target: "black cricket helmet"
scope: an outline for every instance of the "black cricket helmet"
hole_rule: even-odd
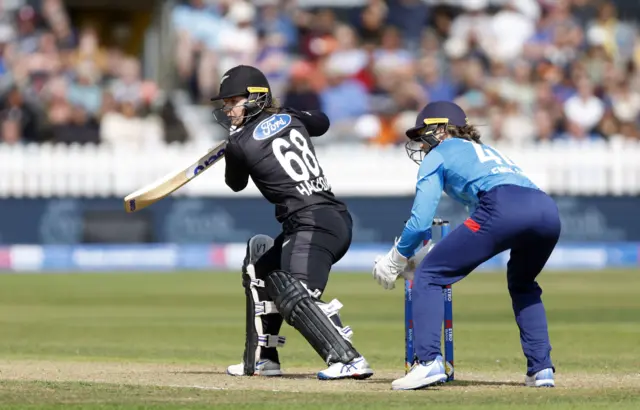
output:
[[[406,152],[410,159],[419,164],[430,151],[442,142],[442,137],[445,131],[450,127],[462,127],[468,125],[468,120],[464,111],[457,104],[446,101],[436,101],[426,105],[417,116],[416,123],[414,127],[406,131],[406,135],[410,140],[405,145]]]
[[[221,78],[219,94],[211,99],[214,103],[216,107],[213,113],[216,120],[220,125],[229,130],[232,125],[232,118],[227,114],[235,107],[226,105],[223,100],[229,98],[243,96],[248,99],[243,105],[245,109],[245,113],[242,117],[242,124],[246,124],[247,121],[261,113],[266,108],[272,105],[272,96],[269,83],[265,75],[258,69],[254,67],[245,65],[239,65],[228,70]]]

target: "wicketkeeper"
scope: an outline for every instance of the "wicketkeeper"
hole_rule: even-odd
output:
[[[561,229],[558,211],[555,201],[529,180],[518,166],[495,149],[482,143],[478,131],[468,123],[465,113],[459,106],[449,102],[434,102],[427,105],[419,114],[414,128],[409,129],[406,134],[410,139],[406,146],[409,157],[420,165],[413,207],[400,239],[386,256],[377,258],[372,274],[385,289],[394,289],[396,279],[407,267],[408,260],[430,232],[432,221],[443,191],[450,197],[468,207],[471,212],[470,218],[435,245],[416,269],[413,285],[413,313],[416,354],[419,360],[407,375],[393,382],[392,388],[398,390],[416,389],[445,381],[447,377],[441,353],[441,335],[444,312],[443,287],[460,281],[481,264],[505,250],[511,250],[507,271],[507,282],[523,351],[527,361],[526,386],[554,386],[554,368],[550,355],[551,350],[544,307],[541,298],[542,291],[536,281],[557,243]]]

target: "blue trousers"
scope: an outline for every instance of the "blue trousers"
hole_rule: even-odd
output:
[[[416,352],[419,360],[429,362],[441,353],[441,337],[444,308],[442,287],[460,281],[481,264],[497,254],[510,249],[510,258],[507,268],[507,281],[516,322],[520,331],[520,339],[524,355],[527,360],[527,373],[531,375],[545,368],[553,368],[550,355],[551,350],[545,310],[541,298],[542,291],[536,280],[556,245],[560,234],[561,226],[557,207],[553,199],[542,191],[511,185],[502,185],[481,194],[479,205],[469,219],[440,241],[427,255],[416,270],[413,287],[413,312]]]

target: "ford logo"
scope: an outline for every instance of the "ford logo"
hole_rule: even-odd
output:
[[[258,124],[255,128],[253,132],[253,138],[257,140],[261,140],[269,138],[275,135],[287,127],[291,122],[291,116],[287,114],[276,114],[267,118]]]

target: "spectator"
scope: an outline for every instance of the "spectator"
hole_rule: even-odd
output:
[[[85,63],[89,63],[91,67],[94,67],[94,70],[104,71],[108,69],[109,57],[107,52],[104,48],[100,46],[97,31],[92,27],[84,27],[80,33],[78,47],[72,51],[69,57],[70,63],[73,67],[77,67]]]
[[[581,78],[579,82],[576,94],[567,100],[564,105],[564,112],[568,120],[574,128],[574,135],[580,134],[575,127],[580,127],[587,132],[592,131],[603,117],[605,108],[603,102],[595,95],[592,83],[586,78]]]
[[[608,139],[611,136],[617,135],[624,124],[619,122],[614,115],[611,109],[607,109],[604,114],[603,118],[598,125],[594,132]]]
[[[632,141],[640,141],[640,133],[638,129],[638,123],[624,123],[620,125],[619,134]]]
[[[375,68],[374,50],[369,48],[370,49],[366,49],[366,59],[364,65],[361,69],[353,78],[360,82],[366,89],[368,93],[372,93],[375,89],[377,85],[378,79],[375,73],[376,66]]]
[[[388,7],[383,0],[373,0],[368,2],[368,4],[361,13],[357,26],[358,27],[360,36],[365,44],[375,44],[379,43],[382,36],[385,21],[388,14]]]
[[[549,142],[555,139],[557,136],[556,128],[554,119],[552,115],[550,115],[549,111],[544,109],[538,109],[534,116],[534,121],[536,129],[535,139],[540,142]]]
[[[383,30],[380,46],[374,53],[374,59],[375,63],[383,61],[387,64],[402,65],[408,65],[413,63],[414,59],[413,55],[407,50],[402,47],[402,39],[400,30],[392,26],[388,26]]]
[[[291,68],[289,80],[290,80],[290,86],[286,93],[284,101],[284,105],[301,110],[318,110],[322,108],[320,98],[318,94],[311,86],[311,78],[314,74],[314,69],[310,63],[303,61],[297,61]]]
[[[92,60],[82,60],[77,67],[76,78],[69,84],[67,98],[71,104],[82,108],[88,112],[91,116],[97,115],[100,109],[102,102],[102,89],[98,84],[100,77],[98,69]]]
[[[159,143],[164,140],[164,134],[161,128],[161,120],[152,117],[146,118],[141,117],[140,112],[140,107],[134,100],[119,100],[116,111],[109,112],[104,115],[100,124],[100,140],[110,145],[131,146],[137,148]]]
[[[105,113],[112,113],[110,88],[118,101],[131,101],[140,107],[148,110],[159,95],[154,82],[142,81],[140,64],[136,58],[124,56],[121,50],[101,46],[97,28],[87,24],[80,29],[74,27],[61,0],[42,0],[14,9],[10,8],[15,4],[22,5],[23,1],[2,3],[4,13],[0,14],[0,94],[0,117],[4,123],[4,141],[40,142],[45,141],[62,142],[97,143],[100,139],[99,123],[104,119]],[[157,128],[148,134],[163,136],[162,130]],[[156,123],[152,115],[145,122]]]
[[[50,126],[50,135],[48,135],[48,140],[53,141],[70,141],[73,137],[69,132],[68,126],[71,122],[72,114],[72,108],[68,101],[64,98],[54,98],[50,103],[47,115],[48,115],[48,122]]]
[[[525,43],[523,47],[523,56],[532,61],[539,61],[542,59],[551,59],[557,52],[556,47],[556,43],[561,36],[558,35],[559,28],[574,25],[575,21],[572,15],[569,0],[558,0],[546,7],[546,14],[541,16],[540,20],[538,21],[536,31]]]
[[[332,53],[331,58],[335,60],[336,64],[340,64],[350,77],[354,77],[364,69],[369,62],[370,54],[359,46],[357,35],[354,29],[349,26],[342,24],[337,24],[333,34],[337,40],[335,51]]]
[[[325,75],[327,79],[327,86],[320,94],[322,108],[333,124],[343,123],[348,120],[353,120],[367,113],[369,108],[367,92],[364,86],[357,81],[349,78],[347,73],[341,66],[338,61],[330,58],[325,67]]]
[[[604,74],[609,62],[613,61],[608,54],[604,46],[605,40],[605,34],[598,30],[591,30],[587,38],[588,46],[585,54],[583,60],[586,67],[586,73],[592,82],[597,84],[604,81]]]
[[[279,0],[269,0],[262,3],[262,7],[259,13],[260,17],[257,21],[257,27],[259,32],[264,32],[266,36],[272,35],[277,37],[286,51],[290,52],[294,51],[298,44],[298,33],[292,19],[279,6]]]
[[[235,66],[241,64],[252,64],[256,59],[258,52],[258,37],[257,32],[253,24],[256,16],[256,11],[254,6],[249,2],[242,0],[234,0],[230,6],[226,18],[233,25],[218,33],[220,44],[220,60],[218,64],[218,72],[223,73]]]
[[[75,34],[70,25],[69,17],[61,0],[42,0],[42,14],[49,23],[52,32],[56,39],[59,50],[65,52],[73,50],[77,44],[77,40]]]
[[[418,64],[418,77],[420,80],[422,86],[431,101],[445,100],[452,101],[456,95],[456,87],[449,79],[444,76],[439,65],[439,61],[425,56]]]
[[[497,91],[500,97],[504,99],[516,102],[519,106],[522,113],[530,114],[533,112],[535,100],[535,90],[532,83],[532,72],[531,65],[527,62],[523,60],[519,60],[514,62],[510,71],[500,85]]]
[[[39,39],[41,32],[37,29],[36,24],[37,15],[33,7],[29,6],[24,6],[19,9],[17,16],[17,21],[18,33],[17,44],[18,52],[26,55],[33,53],[38,49]]]
[[[112,93],[107,90],[103,94],[103,98],[100,111],[97,117],[100,121],[103,119],[106,114],[117,111],[118,104]]]
[[[487,12],[489,4],[489,0],[468,0],[463,3],[464,12],[453,20],[448,35],[449,36],[445,44],[445,48],[450,48],[454,46],[459,47],[460,51],[460,56],[464,56],[469,52],[477,48],[481,53],[485,50],[490,50],[494,40],[492,35],[491,18]]]
[[[22,57],[21,72],[19,77],[31,95],[35,95],[40,92],[49,77],[61,69],[61,61],[53,34],[49,33],[43,33],[38,39],[37,49],[33,53],[26,54]]]
[[[406,42],[405,45],[408,50],[415,52],[419,44],[423,28],[428,20],[429,9],[423,0],[399,0],[389,3],[389,8],[388,23],[400,29],[403,38]]]
[[[472,124],[489,126],[485,139],[519,143],[567,138],[588,140],[623,133],[637,139],[640,113],[640,47],[638,22],[620,20],[614,3],[609,0],[430,0],[366,1],[363,7],[352,9],[337,7],[304,10],[289,0],[179,0],[171,15],[176,39],[175,63],[179,87],[188,89],[195,103],[208,102],[226,68],[239,64],[256,65],[266,73],[276,97],[283,98],[284,104],[303,109],[324,108],[334,124],[331,134],[344,142],[396,144],[404,140],[403,128],[420,107],[430,100],[455,100],[465,108]],[[158,102],[164,94],[154,82],[143,78],[141,61],[118,48],[101,45],[98,27],[75,27],[61,0],[30,1],[8,9],[0,17],[0,116],[4,141],[89,141],[144,146],[165,141],[187,141],[186,131],[170,99]]]
[[[118,102],[131,102],[135,105],[141,101],[141,92],[142,82],[140,76],[140,64],[135,58],[125,58],[122,62],[118,72],[118,76],[111,83],[110,90],[117,103]]]
[[[170,99],[168,99],[163,105],[160,116],[165,134],[165,143],[183,143],[189,140],[188,132],[184,124],[176,114],[176,110]]]
[[[18,119],[11,118],[11,115],[8,115],[2,118],[0,132],[0,142],[10,145],[16,144],[20,143],[23,139],[22,138],[20,122]]]
[[[1,94],[8,85],[11,80],[11,75],[8,58],[10,44],[14,37],[14,30],[10,25],[6,24],[0,24],[0,92]]]
[[[20,129],[18,133],[21,139],[32,142],[38,142],[40,136],[39,132],[41,128],[40,114],[37,108],[30,103],[26,102],[20,89],[14,87],[9,90],[1,104],[2,108],[0,114],[4,118],[9,119],[12,123],[9,127],[17,126]]]
[[[288,73],[290,62],[290,55],[286,50],[283,37],[276,33],[269,33],[263,32],[259,34],[259,51],[257,56],[255,65],[264,73],[268,80],[274,95],[281,95],[286,87]]]
[[[565,132],[561,133],[558,137],[558,139],[567,140],[585,141],[592,140],[597,140],[601,139],[601,136],[597,134],[592,132],[579,123],[568,119],[565,128]]]
[[[103,84],[108,86],[113,84],[121,75],[123,68],[127,63],[128,57],[118,48],[111,48],[106,51],[106,66],[105,70],[102,74]]]
[[[437,60],[441,65],[445,62],[437,33],[432,28],[428,28],[423,31],[421,39],[420,49],[418,50],[417,54],[424,57],[429,56]]]
[[[640,62],[640,50],[632,24],[619,22],[615,17],[615,8],[606,0],[597,7],[589,0],[467,0],[463,2],[404,0],[393,2],[368,0],[363,7],[352,11],[338,8],[300,9],[292,2],[263,0],[255,3],[261,18],[258,51],[252,63],[262,68],[271,81],[274,92],[284,94],[285,104],[301,107],[324,107],[338,128],[332,128],[345,141],[355,126],[362,141],[378,144],[393,144],[403,137],[398,128],[419,105],[431,100],[455,100],[464,107],[473,123],[489,125],[491,138],[521,143],[532,140],[551,140],[561,133],[580,135],[578,131],[564,132],[575,121],[589,133],[610,133],[630,121],[616,118],[632,116],[633,98],[621,95],[617,83],[626,79],[629,89],[640,83],[640,76],[618,56],[634,54],[607,51],[609,39],[614,38],[619,48],[634,49]],[[219,0],[215,12],[222,20],[222,34],[213,43],[234,32],[233,0]],[[223,50],[217,47],[213,54],[218,61],[228,58]],[[545,125],[538,130],[533,117],[538,117]],[[294,38],[298,39],[299,49],[290,48]],[[620,33],[633,33],[621,41]],[[585,119],[585,113],[595,114],[591,119]],[[369,135],[376,130],[380,134],[377,138]],[[585,87],[584,77],[591,82]],[[238,1],[241,9],[246,2]]]
[[[572,0],[571,7],[571,13],[575,18],[583,29],[584,31],[590,22],[596,18],[597,14],[597,8],[595,3],[591,0]],[[566,2],[568,6],[568,2]]]
[[[511,142],[511,143],[521,145],[533,140],[536,135],[536,125],[533,121],[532,116],[524,113],[521,105],[517,101],[513,100],[506,103],[500,133],[504,140]]]
[[[484,88],[485,80],[485,76],[484,69],[481,63],[478,59],[473,59],[468,61],[464,71],[464,75],[461,92],[457,99],[459,103],[469,115],[483,115],[483,112],[486,107],[487,100]]]
[[[488,53],[490,59],[505,61],[512,61],[520,56],[525,43],[535,32],[535,23],[540,13],[538,4],[533,0],[507,0],[504,7],[492,17],[490,24],[491,32],[484,37],[484,42],[490,39],[492,43],[490,49],[485,42],[481,43],[485,53]],[[505,36],[504,33],[510,33]]]
[[[614,4],[610,1],[605,0],[600,3],[596,20],[589,24],[587,30],[588,36],[600,37],[604,48],[609,55],[613,57],[619,63],[623,64],[629,61],[633,58],[635,45],[635,33],[633,28],[627,24],[620,22],[617,18],[617,12]]]
[[[406,112],[408,111],[418,113],[428,101],[428,97],[424,90],[416,80],[416,76],[413,69],[404,70],[396,68],[395,76],[397,79],[396,85],[392,88],[391,93],[394,105],[399,112]]]
[[[314,62],[327,56],[335,50],[337,46],[337,41],[334,35],[334,32],[337,22],[335,14],[331,9],[322,9],[314,15],[310,16],[310,21],[305,22],[306,26],[303,29],[303,33],[301,43],[301,54],[307,59]]]
[[[640,92],[636,89],[632,88],[628,81],[620,82],[620,84],[611,96],[612,112],[617,120],[623,123],[636,123],[640,118]]]
[[[550,83],[543,81],[539,81],[534,85],[535,89],[535,93],[534,110],[543,109],[551,116],[551,120],[555,123],[561,119],[563,115],[563,108],[561,103],[554,93]]]
[[[199,100],[208,101],[207,96],[213,94],[215,85],[213,77],[222,75],[216,70],[217,58],[215,52],[219,50],[221,46],[219,34],[231,26],[223,19],[218,8],[209,6],[202,0],[189,0],[175,7],[172,16],[172,22],[176,31],[176,44],[175,48],[176,54],[177,74],[183,85],[188,88],[193,98]]]
[[[96,144],[100,142],[99,128],[99,124],[90,116],[85,108],[81,106],[74,106],[65,103],[52,112],[53,131],[52,142],[61,143],[75,143],[82,144],[91,143]]]

